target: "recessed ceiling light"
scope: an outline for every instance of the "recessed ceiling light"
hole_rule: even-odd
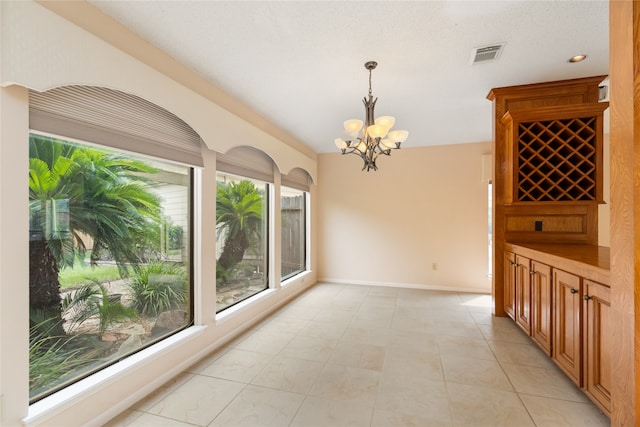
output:
[[[568,60],[568,62],[573,63],[581,62],[587,58],[587,55],[583,55],[578,55],[574,56]]]

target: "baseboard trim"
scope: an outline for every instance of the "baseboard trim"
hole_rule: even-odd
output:
[[[491,289],[485,290],[476,288],[460,287],[443,286],[423,284],[406,283],[396,282],[381,282],[369,281],[353,280],[329,278],[319,278],[316,284],[326,283],[353,285],[387,287],[431,290],[455,292],[462,292],[482,294],[491,294]]]

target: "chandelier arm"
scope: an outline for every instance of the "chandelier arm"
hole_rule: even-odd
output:
[[[389,154],[384,151],[379,151],[375,153],[374,161],[378,156],[382,154],[386,155],[390,155],[390,152]]]
[[[344,148],[341,154],[355,154],[357,155],[366,162],[366,158],[365,154],[358,150],[354,147]]]
[[[372,152],[368,149],[364,154],[359,150],[355,149],[354,147],[350,147],[350,149],[344,149],[343,154],[354,154],[359,156],[362,160],[364,165],[362,169],[364,172],[365,168],[368,172],[371,169],[377,170],[377,167],[375,163],[375,158],[371,158],[367,154]]]
[[[384,154],[390,156],[392,148],[387,148],[389,147],[384,146],[380,143],[379,142],[378,147],[379,149],[381,154]]]

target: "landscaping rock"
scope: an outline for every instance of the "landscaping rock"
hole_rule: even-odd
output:
[[[134,324],[130,324],[123,328],[118,330],[117,332],[120,333],[128,335],[143,335],[147,334],[143,326],[139,324],[135,323]]]
[[[105,342],[113,342],[117,341],[117,337],[111,334],[104,334],[101,338],[102,341]]]
[[[182,310],[169,310],[161,313],[158,317],[153,328],[150,335],[155,336],[164,334],[182,327],[186,324],[187,315],[186,311]]]
[[[142,341],[139,335],[130,335],[120,346],[116,354],[116,358],[120,357],[132,352],[139,350],[142,345]]]

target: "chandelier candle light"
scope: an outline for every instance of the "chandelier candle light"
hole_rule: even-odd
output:
[[[366,112],[366,121],[363,128],[363,120],[351,119],[344,122],[344,127],[348,139],[336,138],[335,143],[343,154],[355,154],[361,157],[364,162],[363,171],[377,170],[376,159],[380,154],[390,155],[392,149],[399,149],[401,144],[408,138],[408,131],[402,130],[390,131],[395,122],[395,118],[391,116],[384,116],[374,119],[374,109],[377,98],[373,99],[371,85],[371,73],[377,66],[377,62],[370,61],[363,64],[369,72],[369,85],[368,98],[363,98]]]

